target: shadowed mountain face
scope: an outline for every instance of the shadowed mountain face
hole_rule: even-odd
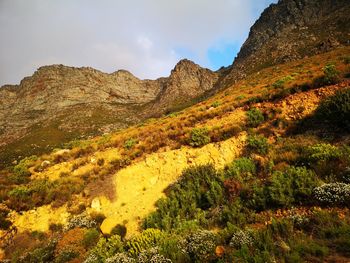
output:
[[[226,86],[254,72],[270,66],[303,58],[307,56],[323,53],[342,45],[350,45],[350,0],[280,0],[277,4],[273,4],[264,11],[261,16],[252,27],[248,38],[243,45],[239,53],[232,66],[226,69],[226,75],[223,79],[221,85]]]
[[[51,145],[56,142],[63,142],[84,134],[104,133],[138,123],[146,118],[160,115],[176,107],[190,103],[194,99],[204,94],[214,86],[218,74],[203,68],[187,60],[182,60],[176,66],[169,77],[155,80],[140,80],[124,69],[111,74],[107,74],[91,68],[76,68],[59,65],[45,66],[40,68],[30,77],[24,78],[19,85],[11,86],[5,86],[0,89],[0,147],[5,150],[4,146],[9,145],[19,140],[25,144],[33,144],[28,148],[41,148],[46,145]]]

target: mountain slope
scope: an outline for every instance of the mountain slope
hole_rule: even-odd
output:
[[[277,4],[273,4],[264,11],[261,16],[251,28],[248,38],[243,45],[232,66],[225,70],[227,72],[223,80],[221,85],[226,86],[233,82],[243,78],[251,73],[266,67],[329,51],[342,45],[350,45],[350,2],[346,0],[280,0]]]

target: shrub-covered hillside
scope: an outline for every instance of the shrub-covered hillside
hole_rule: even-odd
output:
[[[350,88],[350,48],[341,48],[331,52],[259,71],[208,99],[184,110],[114,133],[83,141],[73,141],[47,155],[26,157],[1,171],[0,198],[1,257],[12,262],[347,262],[350,257],[350,136],[349,132]]]

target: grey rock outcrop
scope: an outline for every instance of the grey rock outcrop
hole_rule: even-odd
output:
[[[251,73],[266,67],[302,58],[331,50],[341,45],[350,45],[350,0],[281,0],[276,4],[270,5],[252,27],[248,38],[243,45],[237,57],[234,61],[233,65],[225,69],[226,75],[221,83],[222,86],[227,86]]]

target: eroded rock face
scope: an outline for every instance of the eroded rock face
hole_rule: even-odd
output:
[[[243,78],[248,74],[252,72],[257,71],[265,67],[298,59],[308,56],[328,51],[342,45],[350,45],[350,0],[281,0],[276,4],[270,5],[252,27],[248,38],[242,47],[232,66],[225,70],[228,73],[222,82],[224,86]]]
[[[188,103],[195,98],[201,96],[207,91],[213,89],[218,74],[203,68],[187,60],[179,62],[171,73],[169,77],[155,80],[141,80],[134,76],[129,71],[121,70],[109,74],[90,68],[77,68],[60,65],[45,66],[40,68],[30,77],[24,78],[19,85],[8,85],[0,88],[0,147],[6,145],[31,134],[40,134],[42,140],[46,140],[45,136],[57,136],[61,142],[67,134],[74,136],[90,132],[95,132],[103,133],[120,128],[124,128],[151,116],[158,116],[179,104]],[[47,130],[51,134],[45,135],[45,126]]]

